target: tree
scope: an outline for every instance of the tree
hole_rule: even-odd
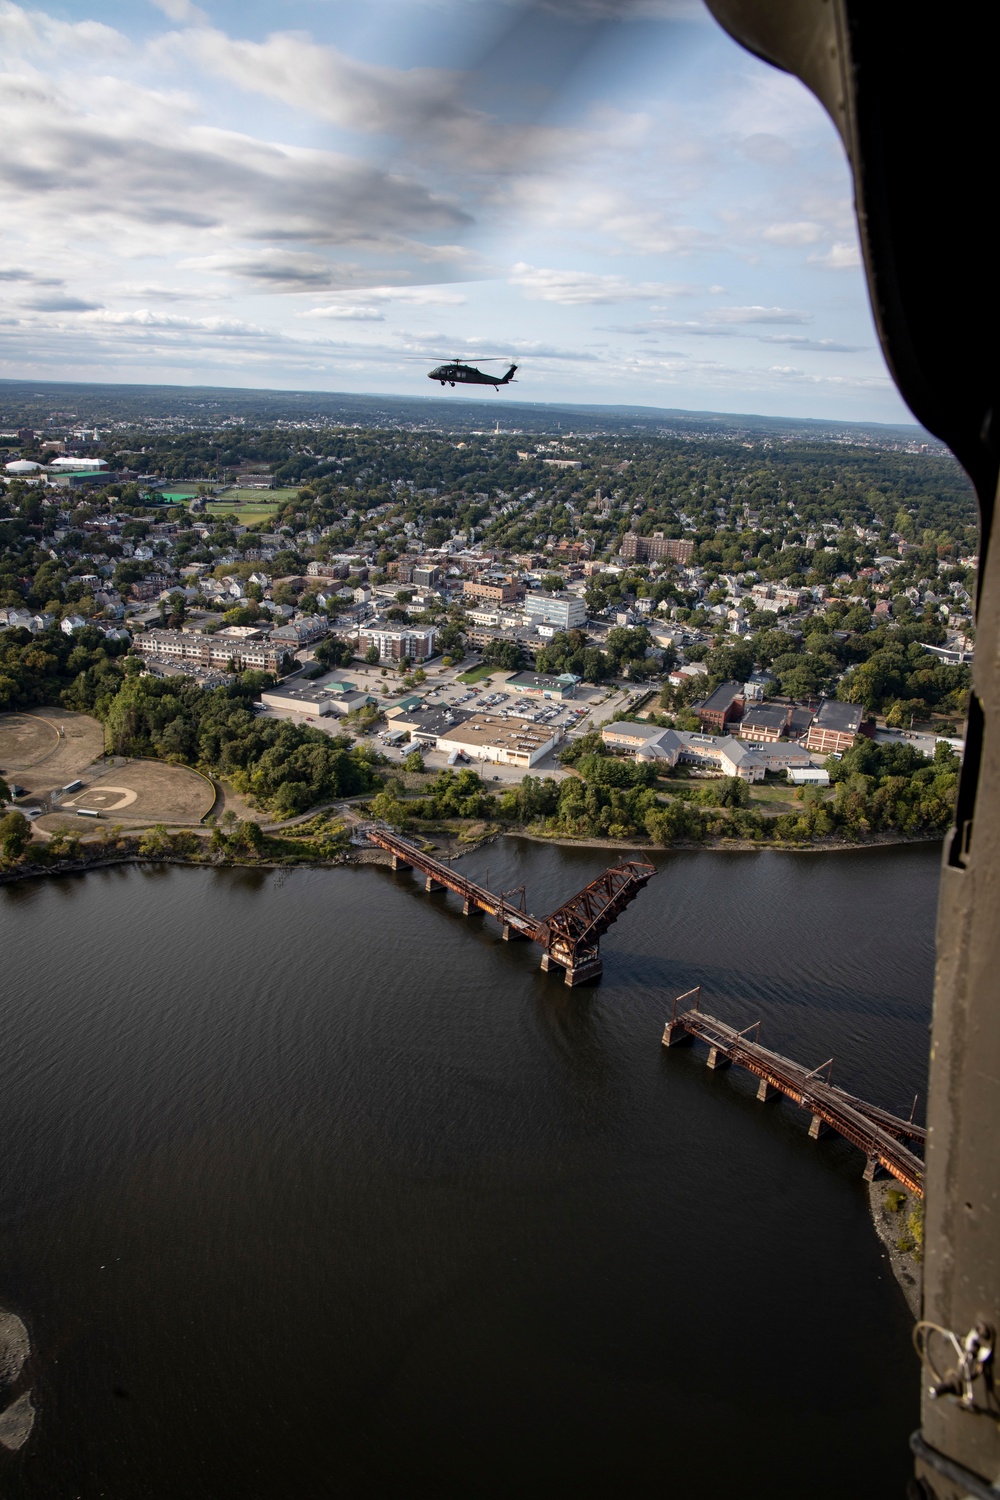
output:
[[[407,771],[415,773],[422,773],[425,769],[425,765],[422,754],[418,749],[413,749],[407,756],[405,762],[405,767]]]
[[[19,810],[11,810],[0,817],[0,852],[5,860],[12,861],[19,859],[32,837],[31,823]]]
[[[251,857],[258,857],[264,848],[265,836],[259,824],[251,819],[239,823],[233,837],[233,843]]]
[[[488,643],[483,653],[483,661],[488,665],[511,671],[517,671],[524,665],[525,655],[522,647],[518,642],[495,639]]]
[[[314,651],[314,658],[325,666],[335,668],[348,666],[354,655],[353,645],[348,641],[336,637],[330,636],[318,644]]]
[[[12,794],[8,783],[0,776],[0,807],[4,806],[12,801]]]
[[[373,644],[366,650],[364,658],[365,662],[370,665],[377,665],[380,660],[380,655],[379,648]]]

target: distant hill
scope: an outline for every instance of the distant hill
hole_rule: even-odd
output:
[[[490,430],[498,421],[503,429],[534,433],[568,432],[597,433],[647,431],[689,437],[708,436],[757,439],[840,441],[887,448],[927,446],[933,452],[946,452],[942,444],[918,425],[869,424],[637,406],[515,402],[486,397],[475,400],[458,397],[415,397],[215,387],[72,383],[0,379],[0,429],[62,427],[72,420],[91,427],[124,421],[209,428],[240,418],[255,424],[297,422],[418,428],[452,431]]]

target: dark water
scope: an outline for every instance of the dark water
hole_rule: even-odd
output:
[[[832,1497],[902,1495],[918,1391],[906,1312],[866,1215],[860,1157],[838,1141],[808,1142],[805,1117],[788,1104],[762,1107],[737,1071],[710,1075],[695,1049],[664,1053],[659,1040],[671,996],[701,981],[706,1007],[743,1024],[764,1017],[764,1040],[816,1064],[836,1053],[835,1080],[904,1111],[925,1077],[938,852],[917,848],[832,856],[674,855],[603,943],[606,971],[600,987],[573,991],[538,971],[534,946],[500,943],[492,923],[462,920],[453,898],[420,894],[414,878],[375,868],[273,874],[148,868],[0,888],[4,1026],[0,1060],[0,1296],[31,1328],[37,1425],[26,1449],[0,1467],[3,1500],[266,1500],[372,1497]],[[605,865],[601,853],[504,843],[466,858],[466,870],[508,887],[526,880],[532,910],[550,910]]]

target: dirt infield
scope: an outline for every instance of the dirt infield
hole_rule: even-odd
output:
[[[89,716],[55,708],[44,708],[21,713],[0,715],[0,772],[8,781],[14,779],[33,794],[42,795],[75,779],[104,753],[104,732],[101,724]]]
[[[114,763],[93,777],[85,777],[85,787],[61,798],[57,809],[39,819],[36,826],[48,833],[69,829],[78,834],[99,823],[132,827],[161,823],[171,826],[197,826],[213,805],[215,794],[210,782],[188,768],[151,761],[135,760]],[[99,818],[80,817],[81,811],[101,814]]]

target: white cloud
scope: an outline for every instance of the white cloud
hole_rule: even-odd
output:
[[[722,325],[771,324],[804,324],[812,321],[811,314],[776,307],[754,306],[733,307],[712,309],[705,315],[711,323]]]
[[[690,288],[684,284],[672,284],[660,282],[632,283],[626,277],[610,274],[570,271],[535,267],[522,262],[514,266],[509,279],[511,284],[520,287],[527,298],[573,306],[606,304],[648,299],[658,297],[689,294]]]
[[[861,266],[861,257],[856,243],[844,242],[833,243],[829,250],[823,253],[816,253],[808,257],[809,263],[833,270],[853,269]]]
[[[331,306],[319,307],[297,313],[296,318],[327,319],[364,322],[369,321],[385,322],[385,312],[377,307],[361,305],[335,305]]]
[[[87,321],[94,325],[106,325],[116,328],[135,327],[147,329],[176,330],[191,330],[224,337],[273,336],[269,330],[244,321],[214,317],[193,318],[185,316],[159,313],[146,308],[133,311],[111,311],[104,309],[88,314]]]
[[[188,0],[151,0],[152,4],[174,22],[186,25],[200,25],[207,24],[208,18],[205,12]]]
[[[771,224],[763,230],[762,238],[771,243],[786,246],[796,246],[815,243],[823,237],[823,229],[820,224],[807,220]]]

